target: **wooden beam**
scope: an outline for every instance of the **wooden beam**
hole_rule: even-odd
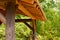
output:
[[[15,24],[15,12],[16,12],[15,3],[14,2],[10,2],[13,1],[13,0],[10,1],[10,0],[5,0],[8,1],[6,5],[6,37],[5,40],[15,40],[15,27],[14,27],[14,24]],[[15,0],[14,1],[15,1]]]
[[[15,22],[31,22],[33,20],[31,19],[16,19]]]
[[[31,29],[32,30],[33,30],[32,26],[25,22],[23,22],[26,26],[27,24],[27,27]]]

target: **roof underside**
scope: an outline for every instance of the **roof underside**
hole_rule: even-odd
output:
[[[38,0],[23,0],[19,1],[21,0],[16,0],[16,4],[18,4],[18,6],[16,10],[16,14],[21,14],[31,17],[32,19],[41,20],[46,20],[46,17],[42,9],[39,4]],[[0,0],[0,9],[2,9],[0,12],[3,11],[2,14],[4,11],[4,15],[5,13],[6,15],[5,10],[6,12],[5,8],[5,4],[3,4],[7,1],[3,0]]]

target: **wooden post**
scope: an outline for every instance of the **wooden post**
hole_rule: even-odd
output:
[[[9,2],[9,0],[7,0],[6,9],[6,36],[5,40],[15,40],[15,26],[14,28],[15,20],[15,11],[16,13],[15,3],[13,2],[11,2],[12,0]]]
[[[32,40],[36,40],[36,20],[32,20],[33,28],[33,36]]]

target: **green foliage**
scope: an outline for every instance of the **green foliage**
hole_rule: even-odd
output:
[[[16,31],[15,29],[16,33],[15,31],[16,35],[16,40],[27,40],[29,35],[30,35],[30,30],[27,26],[22,23],[16,23],[15,27],[16,25]]]
[[[40,34],[41,36],[43,36],[43,39],[45,37],[49,39],[46,39],[46,40],[57,40],[58,39],[58,40],[60,40],[60,35],[59,35],[60,34],[60,10],[59,10],[60,7],[59,6],[59,4],[55,4],[53,0],[48,0],[47,1],[45,0],[44,2],[41,2],[41,5],[44,10],[44,12],[45,12],[47,19],[45,22],[43,22],[42,21],[40,22],[40,21],[37,22],[37,33]],[[57,36],[57,39],[56,39]],[[38,26],[39,25],[39,26]],[[45,40],[45,39],[44,40]]]
[[[5,28],[3,24],[1,25],[0,26],[0,40],[5,40]]]

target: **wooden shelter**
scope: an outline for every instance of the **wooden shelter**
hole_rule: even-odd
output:
[[[26,24],[33,32],[33,36],[32,40],[36,40],[35,36],[36,38],[35,33],[36,35],[36,20],[38,20],[45,21],[46,19],[46,17],[41,7],[39,2],[37,1],[39,0],[0,0],[0,22],[1,20],[0,25],[2,21],[4,23],[6,24],[6,38],[4,39],[9,40],[15,40],[15,32],[14,34],[15,27],[14,26],[15,22],[22,22]],[[32,19],[15,19],[15,14],[20,14],[30,17]],[[30,27],[32,26],[27,23],[28,22],[32,22],[33,27]]]

